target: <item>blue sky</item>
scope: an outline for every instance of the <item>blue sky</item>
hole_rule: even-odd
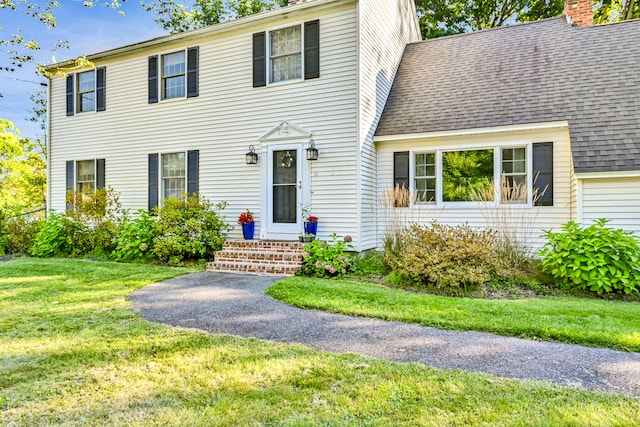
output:
[[[33,38],[41,45],[41,51],[37,52],[35,61],[24,65],[21,69],[13,73],[0,71],[0,114],[0,118],[11,120],[25,137],[35,137],[39,132],[38,126],[26,120],[33,105],[29,96],[42,86],[37,83],[47,81],[35,73],[36,65],[52,63],[54,54],[56,61],[74,58],[145,40],[166,34],[153,20],[153,14],[145,12],[136,0],[130,0],[122,5],[123,16],[116,11],[99,5],[92,8],[85,7],[82,0],[60,0],[61,7],[54,9],[58,21],[56,27],[48,29],[41,23],[25,15],[23,10],[13,12],[0,8],[0,39],[5,40],[20,29],[25,38]],[[60,40],[67,40],[70,48],[51,52],[52,47]],[[0,45],[0,55],[6,55],[6,47]]]

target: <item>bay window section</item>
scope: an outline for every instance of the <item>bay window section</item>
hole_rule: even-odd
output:
[[[415,155],[415,170],[414,181],[416,196],[416,202],[422,202],[435,203],[436,199],[436,153],[419,153]]]
[[[186,190],[186,157],[184,152],[180,152],[178,153],[174,153],[162,154],[161,159],[162,164],[161,171],[162,199],[173,197],[181,198]]]
[[[300,25],[289,27],[269,32],[269,40],[270,82],[275,83],[283,81],[302,79],[302,34]]]
[[[446,152],[442,152],[442,198],[444,202],[494,201],[494,149],[474,150]]]
[[[527,173],[526,154],[526,150],[523,146],[519,148],[502,148],[502,172],[501,203],[525,203],[528,198]]]
[[[179,98],[185,96],[186,69],[185,60],[185,51],[181,51],[169,54],[162,55],[162,76],[161,89],[162,99]]]

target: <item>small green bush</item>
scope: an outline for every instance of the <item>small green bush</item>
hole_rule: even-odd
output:
[[[138,261],[148,259],[151,257],[154,239],[156,238],[158,226],[156,222],[146,210],[139,210],[136,219],[124,221],[119,230],[117,246],[112,253],[112,258],[118,261]]]
[[[214,206],[209,200],[197,196],[187,196],[183,198],[173,198],[165,199],[162,207],[155,210],[157,218],[157,234],[153,242],[152,254],[160,260],[173,265],[181,265],[185,259],[198,259],[212,256],[214,251],[220,250],[227,233],[231,228],[224,220],[220,212],[226,207],[226,203],[222,202]]]
[[[43,222],[42,227],[35,237],[35,241],[30,250],[31,254],[38,257],[48,257],[78,255],[81,253],[81,248],[77,245],[77,241],[82,241],[82,235],[84,232],[84,228],[83,224],[68,216],[52,212],[47,219]]]
[[[5,253],[16,254],[28,254],[30,249],[35,241],[35,238],[42,226],[42,221],[24,216],[19,216],[7,220],[4,226],[5,232],[6,233],[3,239],[0,239],[4,241],[4,249]]]
[[[329,243],[319,240],[315,240],[304,247],[303,258],[303,266],[297,271],[296,275],[311,277],[333,277],[346,274],[354,269],[353,257],[347,254],[346,251],[352,249],[350,243],[350,236],[340,240],[335,233],[331,235]]]
[[[540,252],[542,269],[556,279],[560,285],[570,289],[580,289],[594,292],[600,295],[604,293],[621,292],[628,294],[640,291],[640,243],[633,233],[618,229],[607,228],[606,225],[609,221],[605,219],[599,219],[589,226],[583,228],[573,221],[563,225],[560,232],[545,231],[546,243]]]
[[[389,253],[384,254],[385,261],[397,276],[401,277],[408,283],[419,286],[433,287],[439,290],[455,294],[468,292],[469,289],[490,281],[501,263],[496,248],[495,233],[489,230],[476,230],[466,225],[450,226],[434,222],[425,226],[414,224],[398,235],[398,242]]]

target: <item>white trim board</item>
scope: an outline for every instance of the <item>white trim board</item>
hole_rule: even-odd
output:
[[[558,121],[556,122],[538,123],[532,124],[512,125],[480,128],[464,129],[423,133],[405,134],[374,136],[374,142],[387,142],[402,141],[461,136],[512,132],[535,131],[564,128],[568,128],[569,125],[567,121]]]

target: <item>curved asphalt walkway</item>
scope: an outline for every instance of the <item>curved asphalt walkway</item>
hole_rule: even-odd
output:
[[[151,285],[132,294],[133,308],[138,311],[148,320],[207,331],[276,341],[301,343],[314,348],[339,353],[350,352],[383,359],[404,362],[416,362],[439,368],[484,372],[510,378],[547,380],[564,386],[603,391],[640,397],[640,354],[554,343],[540,342],[476,332],[448,331],[408,324],[300,309],[284,304],[264,295],[264,290],[279,279],[272,277],[205,272],[188,275]]]

